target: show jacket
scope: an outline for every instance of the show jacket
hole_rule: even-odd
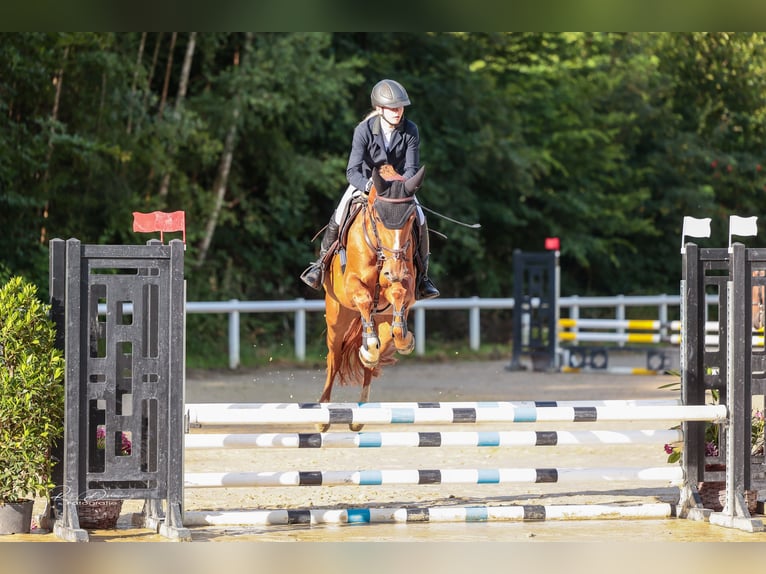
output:
[[[373,167],[379,167],[387,163],[406,179],[413,176],[419,168],[419,132],[416,124],[405,117],[392,133],[389,150],[386,151],[383,134],[380,125],[380,116],[375,116],[358,124],[354,130],[352,146],[347,167],[347,179],[350,184],[360,190],[364,190],[371,175]]]

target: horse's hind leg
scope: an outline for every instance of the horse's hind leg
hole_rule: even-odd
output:
[[[369,401],[371,386],[372,374],[372,370],[365,368],[364,373],[363,383],[359,401],[361,403],[365,403]],[[361,431],[364,425],[360,423],[350,424],[349,427],[351,431],[357,432]]]
[[[327,333],[326,339],[328,350],[326,362],[326,378],[322,393],[319,399],[320,404],[330,402],[332,391],[334,381],[339,371],[339,362],[341,357],[343,337],[346,327],[343,323],[340,316],[342,311],[339,305],[328,297],[326,301]],[[319,432],[325,432],[331,427],[329,423],[316,425]]]
[[[328,354],[327,376],[324,388],[322,394],[319,399],[320,404],[330,402],[331,399],[331,395],[334,379],[337,373],[337,370],[334,365],[331,365],[330,354]],[[330,423],[322,423],[316,425],[318,432],[327,432],[330,427]]]

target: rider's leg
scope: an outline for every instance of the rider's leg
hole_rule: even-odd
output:
[[[418,207],[418,253],[415,259],[418,276],[416,284],[416,299],[421,300],[439,297],[440,293],[428,276],[428,271],[430,251],[430,247],[427,223],[420,207]]]
[[[336,222],[334,215],[329,221],[325,230],[321,243],[320,251],[317,260],[312,263],[300,276],[304,283],[317,290],[321,289],[323,281],[323,274],[322,261],[327,252],[336,240],[338,236],[339,226]]]
[[[322,239],[319,256],[300,276],[304,283],[313,288],[318,290],[322,287],[324,271],[322,264],[324,257],[338,237],[340,225],[347,212],[349,202],[353,196],[358,190],[352,186],[349,186],[340,201],[336,209],[328,223]]]

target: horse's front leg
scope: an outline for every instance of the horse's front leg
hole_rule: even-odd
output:
[[[380,341],[376,331],[372,307],[372,299],[369,293],[365,290],[360,290],[352,298],[354,304],[361,316],[362,328],[362,341],[359,350],[359,356],[363,366],[369,369],[376,367],[379,361],[380,355]]]
[[[408,309],[406,303],[405,293],[404,289],[391,289],[391,300],[393,311],[391,325],[391,335],[398,352],[402,354],[409,354],[413,351],[415,344],[414,335],[408,330],[407,321]]]
[[[407,323],[407,309],[404,308],[398,311],[396,309],[393,314],[392,325],[392,334],[395,345],[399,353],[407,355],[413,351],[415,346],[415,340],[413,334],[408,330]]]

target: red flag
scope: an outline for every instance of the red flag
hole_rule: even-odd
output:
[[[181,231],[184,244],[185,244],[185,211],[167,212],[156,211],[149,213],[133,212],[133,232],[155,232],[159,230],[161,241],[164,241],[163,234],[165,232]]]
[[[545,250],[554,250],[558,251],[560,248],[560,241],[558,237],[549,237],[545,239]]]

